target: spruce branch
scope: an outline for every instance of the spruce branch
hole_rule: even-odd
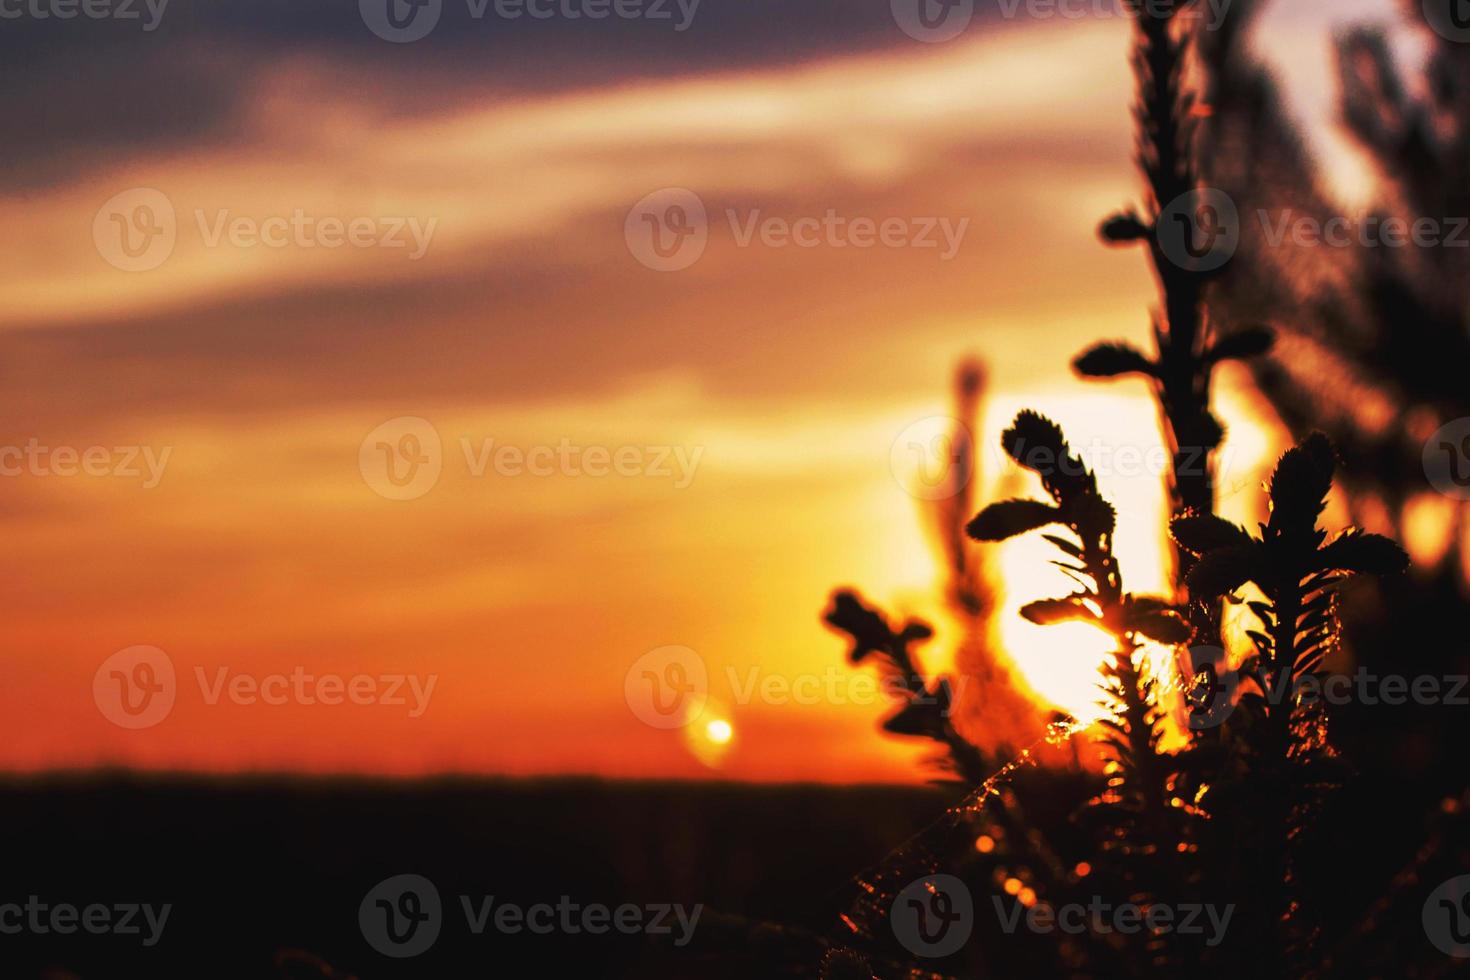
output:
[[[991,504],[972,520],[967,531],[978,540],[996,542],[1051,525],[1060,525],[1071,537],[1055,534],[1044,536],[1063,556],[1055,563],[1077,582],[1080,588],[1067,596],[1037,600],[1020,609],[1022,617],[1041,625],[1080,621],[1096,625],[1114,637],[1116,647],[1104,674],[1103,687],[1113,716],[1104,720],[1104,743],[1124,775],[1118,787],[1128,806],[1160,819],[1166,806],[1165,776],[1169,766],[1158,751],[1161,715],[1154,701],[1153,681],[1136,666],[1136,655],[1144,638],[1175,644],[1188,639],[1188,626],[1175,609],[1162,600],[1126,594],[1112,544],[1116,512],[1098,493],[1095,476],[1072,452],[1061,430],[1049,418],[1024,410],[1002,437],[1003,448],[1013,459],[1039,476],[1052,502],[1013,500]]]
[[[1335,755],[1327,739],[1326,713],[1318,700],[1301,696],[1306,678],[1320,679],[1328,655],[1339,643],[1340,625],[1335,602],[1340,585],[1354,574],[1388,575],[1405,570],[1409,560],[1397,544],[1381,536],[1348,528],[1330,541],[1317,525],[1331,487],[1336,463],[1327,437],[1317,432],[1283,455],[1269,483],[1270,516],[1257,537],[1213,515],[1192,515],[1173,521],[1172,531],[1177,543],[1199,557],[1188,580],[1192,597],[1213,601],[1253,582],[1265,599],[1245,603],[1259,625],[1246,633],[1255,645],[1238,674],[1257,689],[1240,694],[1240,748],[1231,767],[1217,773],[1217,784],[1205,797],[1204,806],[1249,830],[1250,860],[1245,866],[1243,892],[1257,896],[1264,910],[1258,924],[1271,931],[1261,941],[1267,958],[1285,973],[1289,962],[1299,974],[1316,958],[1313,913],[1299,898],[1295,842],[1339,780]]]
[[[1137,85],[1138,166],[1145,179],[1147,194],[1143,212],[1131,209],[1105,220],[1099,234],[1110,244],[1146,243],[1161,295],[1161,308],[1153,323],[1154,354],[1150,355],[1127,344],[1111,342],[1096,345],[1074,359],[1074,369],[1083,377],[1103,379],[1135,374],[1150,381],[1160,406],[1161,420],[1172,458],[1169,486],[1174,513],[1213,514],[1215,503],[1213,454],[1223,438],[1223,429],[1210,410],[1213,367],[1227,359],[1252,357],[1269,350],[1273,335],[1266,327],[1253,327],[1214,339],[1204,296],[1214,273],[1180,266],[1167,255],[1157,231],[1162,212],[1201,189],[1194,153],[1193,95],[1185,91],[1182,79],[1190,47],[1189,36],[1174,27],[1176,7],[1156,9],[1142,4],[1134,13],[1135,39],[1132,63]],[[1218,620],[1214,609],[1203,607],[1190,612],[1199,643],[1218,642]],[[1182,548],[1176,549],[1176,581],[1180,593],[1195,556]]]
[[[927,738],[945,747],[947,767],[971,785],[982,783],[992,768],[989,759],[960,733],[953,722],[954,696],[948,677],[927,678],[914,646],[933,637],[933,630],[923,621],[909,620],[896,630],[879,610],[866,604],[854,590],[839,590],[833,593],[831,606],[823,616],[825,624],[851,638],[849,659],[854,666],[874,658],[885,676],[888,690],[901,704],[883,723],[884,730],[895,735]]]

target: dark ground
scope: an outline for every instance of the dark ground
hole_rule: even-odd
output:
[[[0,934],[0,973],[7,977],[92,978],[437,977],[494,976],[710,978],[754,975],[731,951],[795,945],[803,956],[815,948],[801,930],[830,932],[845,883],[943,811],[947,797],[931,789],[471,780],[403,781],[106,776],[6,779],[0,786],[0,831],[10,848],[0,883],[0,903],[25,904],[31,894],[48,903],[173,905],[157,944],[145,949],[142,935]],[[674,950],[672,937],[506,934],[470,931],[458,897],[528,906],[543,902],[705,905],[694,943]],[[410,959],[390,959],[368,946],[358,925],[358,906],[376,882],[406,872],[433,880],[444,902],[443,930],[431,950]],[[331,966],[315,968],[294,949]]]

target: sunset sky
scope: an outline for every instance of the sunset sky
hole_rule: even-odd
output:
[[[401,45],[374,37],[351,2],[173,3],[152,32],[130,22],[1,22],[0,222],[11,244],[0,272],[0,443],[51,460],[0,477],[0,528],[11,563],[3,601],[0,767],[26,770],[115,764],[166,769],[543,774],[852,781],[921,779],[920,750],[877,734],[883,704],[739,704],[728,675],[845,676],[843,643],[819,622],[830,589],[851,584],[895,610],[934,618],[936,666],[952,650],[920,508],[890,464],[894,445],[910,427],[947,412],[952,367],[969,353],[989,364],[984,500],[997,492],[996,434],[1021,406],[1058,419],[1077,443],[1149,449],[1159,439],[1143,385],[1090,386],[1070,377],[1069,358],[1096,338],[1144,339],[1154,290],[1142,255],[1097,244],[1096,221],[1135,198],[1125,18],[1007,18],[987,0],[960,38],[930,45],[905,36],[883,3],[705,0],[684,32],[663,21],[474,20],[452,0],[431,37]],[[1364,186],[1359,163],[1333,131],[1330,32],[1336,24],[1391,16],[1389,0],[1270,11],[1258,43],[1345,194]],[[672,644],[698,652],[730,739],[718,752],[693,751],[685,735],[644,725],[624,701],[625,675],[645,653]],[[1020,550],[1001,557],[1013,574],[1003,635],[1031,685],[1066,708],[1085,708],[1098,647],[1072,646],[1016,619],[1013,609],[1053,585]],[[435,675],[427,705],[244,704],[207,696],[221,668],[233,675]],[[139,644],[164,650],[179,675],[173,710],[155,726],[130,730],[110,722],[93,698],[94,675],[112,654]],[[709,216],[705,252],[680,272],[647,268],[624,232],[636,202],[669,187],[693,191]],[[828,215],[959,229],[957,248],[802,246],[742,237],[747,222]],[[1227,375],[1220,408],[1233,428],[1221,490],[1225,515],[1245,520],[1280,436],[1239,375]],[[1160,478],[1105,474],[1102,489],[1120,503],[1120,551],[1130,588],[1164,587]],[[438,481],[414,499],[390,499],[368,474],[378,443],[422,432],[400,418],[426,419],[441,442]],[[497,447],[598,447],[628,463],[623,474],[474,470]],[[406,247],[251,243],[249,228],[301,211]],[[159,197],[174,211],[172,250],[152,268],[127,270],[110,214],[161,220]],[[113,471],[65,476],[66,453],[101,446]]]

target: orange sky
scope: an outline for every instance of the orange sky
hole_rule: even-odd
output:
[[[839,780],[922,778],[917,749],[877,735],[882,704],[736,704],[729,676],[845,676],[842,644],[818,623],[829,590],[851,584],[894,609],[941,618],[917,503],[894,479],[889,451],[909,425],[945,412],[952,363],[971,351],[989,362],[994,391],[982,435],[993,462],[996,433],[1022,405],[1052,413],[1080,445],[1155,446],[1154,412],[1140,385],[1087,386],[1069,377],[1069,357],[1098,337],[1143,339],[1153,290],[1140,254],[1099,247],[1095,221],[1134,197],[1125,22],[1004,23],[945,45],[911,44],[597,85],[454,92],[432,111],[406,110],[393,73],[403,66],[286,51],[240,81],[228,137],[154,142],[0,194],[0,221],[20,247],[0,270],[0,397],[8,447],[141,447],[167,461],[160,478],[25,473],[0,479],[0,520],[11,563],[0,644],[11,670],[0,694],[0,766],[19,770],[111,764],[166,768],[392,772],[458,771]],[[681,735],[643,725],[624,702],[624,675],[644,653],[671,644],[698,652],[734,738],[702,761]],[[741,246],[725,210],[765,215],[969,219],[953,260],[926,249]],[[314,216],[386,216],[435,223],[427,250],[210,245],[207,227],[223,212],[256,221],[300,209]],[[218,669],[260,680],[274,674],[435,676],[427,706],[208,703]],[[648,466],[663,446],[699,460],[688,476],[474,475],[463,450],[493,445],[633,447]],[[1013,584],[1003,634],[1035,688],[1073,709],[1089,703],[1088,649],[1039,634],[1008,612],[1049,586],[1022,544],[1001,556]],[[638,264],[623,235],[630,206],[669,185],[694,189],[712,216],[707,251],[688,270],[660,273]],[[156,726],[130,731],[110,722],[93,698],[93,677],[109,655],[141,643],[166,651],[179,676],[174,707]],[[112,196],[140,187],[160,190],[178,215],[174,250],[157,269],[122,272],[99,255],[93,220]],[[442,441],[441,474],[416,500],[386,500],[359,468],[364,437],[396,417],[426,418]],[[1120,506],[1120,549],[1131,588],[1161,588],[1158,478],[1103,476]],[[1223,413],[1235,427],[1223,489],[1225,511],[1241,520],[1272,443],[1247,395],[1227,384]],[[1286,74],[1303,113],[1319,112],[1326,90],[1326,25],[1312,18],[1291,26],[1309,40]],[[1352,163],[1327,133],[1322,143],[1351,183]],[[228,65],[229,48],[185,54],[196,63]]]

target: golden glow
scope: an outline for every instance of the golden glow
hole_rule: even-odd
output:
[[[717,702],[706,702],[699,717],[682,728],[684,744],[689,753],[707,769],[723,769],[734,746],[734,727],[725,708]]]
[[[995,843],[994,839],[987,835],[982,835],[976,839],[975,845],[976,850],[981,853],[990,853],[994,851],[995,847]]]
[[[1454,527],[1454,515],[1458,502],[1439,493],[1427,492],[1412,497],[1405,506],[1403,525],[1403,544],[1414,564],[1421,567],[1433,567],[1442,560],[1452,542],[1446,529]]]
[[[3,769],[109,765],[178,769],[420,773],[446,771],[845,782],[925,780],[929,746],[877,731],[887,706],[849,697],[807,704],[736,700],[729,676],[854,674],[817,616],[831,588],[852,583],[895,614],[925,616],[942,630],[923,652],[929,671],[951,667],[957,632],[944,611],[941,568],[922,533],[930,514],[895,482],[889,449],[907,425],[948,410],[945,387],[955,360],[978,348],[992,364],[977,502],[1036,490],[998,458],[996,436],[1021,406],[1054,416],[1079,446],[1157,447],[1156,410],[1143,384],[1090,385],[1072,378],[1067,357],[1100,336],[1143,340],[1155,289],[1141,255],[1096,245],[1093,224],[1135,190],[1124,21],[971,33],[974,40],[605,88],[448,99],[432,114],[390,110],[344,66],[296,58],[245,83],[239,140],[129,147],[84,177],[57,176],[0,199],[0,225],[25,245],[0,266],[0,361],[28,366],[8,374],[0,405],[17,441],[173,449],[163,482],[148,491],[123,479],[6,478],[0,525],[14,567],[0,713],[14,722],[0,752]],[[922,250],[740,248],[721,225],[696,266],[670,277],[639,267],[622,239],[622,214],[652,187],[696,186],[718,226],[723,205],[753,200],[773,216],[909,214],[974,219],[954,263]],[[1070,590],[1036,536],[994,550],[1005,584],[994,633],[1040,696],[1084,719],[1095,716],[1097,669],[1112,641],[1089,626],[1034,627],[1015,615],[1021,604]],[[222,210],[256,220],[296,208],[317,216],[439,217],[433,244],[419,261],[383,248],[241,250],[207,245],[195,220]],[[251,674],[436,675],[440,681],[424,714],[364,707],[209,705],[194,686],[195,668]],[[703,451],[694,479],[473,476],[465,457],[491,439],[503,446],[679,447]],[[80,692],[110,653],[146,641],[173,657],[182,687],[169,719],[144,732],[115,729]],[[386,501],[366,487],[356,464],[360,440],[377,425],[404,414],[430,418],[444,440],[444,475],[422,500]],[[131,275],[107,265],[89,234],[100,204],[137,185],[164,190],[180,215],[179,245],[160,268]],[[694,648],[708,667],[710,705],[686,729],[651,728],[624,703],[624,673],[643,653],[670,643]],[[1118,550],[1130,590],[1157,593],[1168,585],[1161,473],[1101,476],[1119,511]],[[1220,403],[1233,446],[1269,441],[1226,385]],[[1232,470],[1221,491],[1228,514],[1254,488]]]

